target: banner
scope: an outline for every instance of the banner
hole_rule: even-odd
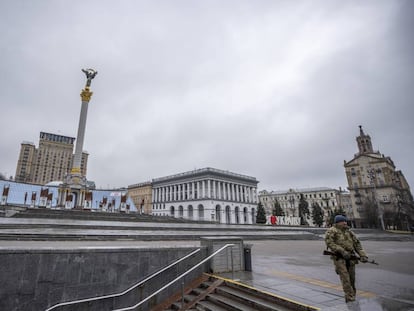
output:
[[[107,211],[107,197],[103,197],[102,204],[101,202],[102,209],[103,211]]]
[[[39,207],[44,208],[45,208],[47,204],[48,190],[47,188],[45,189],[42,188],[40,191]]]
[[[47,201],[46,206],[47,208],[51,208],[52,207],[53,193],[48,193],[47,197]]]
[[[300,226],[300,217],[286,216],[269,216],[268,215],[266,224],[276,225],[285,226]]]
[[[9,191],[9,186],[6,186],[6,184],[3,188],[3,193],[2,195],[0,204],[2,205],[6,205],[7,204],[7,200]]]
[[[91,209],[92,207],[92,193],[93,192],[89,191],[85,193],[84,208],[85,209]]]
[[[123,212],[127,211],[126,210],[126,202],[127,198],[126,194],[124,194],[122,195],[121,196],[120,211]]]
[[[73,198],[73,195],[72,194],[68,194],[66,195],[65,208],[67,209],[71,209],[73,206],[72,202]]]
[[[36,192],[32,192],[31,199],[31,203],[30,207],[35,207],[37,194]]]

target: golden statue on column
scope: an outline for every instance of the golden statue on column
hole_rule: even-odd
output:
[[[66,208],[79,207],[85,206],[84,205],[86,193],[88,192],[88,183],[86,177],[82,173],[81,168],[83,148],[88,107],[89,102],[93,93],[90,90],[91,83],[97,74],[96,70],[90,68],[81,70],[85,73],[87,79],[86,84],[80,95],[82,100],[81,107],[75,150],[71,171],[67,174],[64,182],[61,187],[59,201],[61,206],[65,206]]]

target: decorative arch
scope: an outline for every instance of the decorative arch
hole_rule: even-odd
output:
[[[175,217],[175,208],[176,207],[172,206],[170,208],[170,216]]]
[[[236,224],[240,224],[240,219],[239,208],[237,205],[235,208],[235,222]]]
[[[243,210],[243,219],[245,224],[248,223],[248,212],[247,207],[244,207]]]
[[[204,220],[204,206],[201,204],[199,204],[198,207],[198,216],[199,220]]]
[[[215,208],[216,220],[219,223],[221,223],[221,207],[218,203]]]
[[[194,206],[190,205],[188,207],[188,217],[189,219],[193,219],[193,207]]]
[[[225,211],[226,223],[229,224],[231,223],[231,213],[230,206],[226,206],[225,209]]]
[[[184,209],[182,205],[181,204],[178,208],[178,216],[179,218],[183,218],[184,216]]]

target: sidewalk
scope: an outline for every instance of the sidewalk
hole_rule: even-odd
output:
[[[381,297],[369,292],[357,291],[357,300],[352,303],[345,304],[342,290],[340,286],[326,282],[320,281],[316,282],[309,279],[301,278],[297,280],[293,279],[293,275],[271,273],[267,275],[261,273],[241,271],[242,272],[225,273],[219,275],[258,289],[295,302],[299,304],[309,306],[311,311],[315,308],[324,311],[343,311],[347,310],[360,311],[391,311],[395,310],[402,311],[414,310],[414,305],[403,301],[398,302]]]

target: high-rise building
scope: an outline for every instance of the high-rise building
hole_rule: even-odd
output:
[[[74,155],[73,154],[74,144],[75,138],[66,136],[43,132],[40,132],[39,145],[37,149],[34,143],[24,142],[21,145],[20,153],[15,176],[15,181],[20,182],[31,183],[43,185],[52,181],[62,181],[66,175],[70,172],[72,165]],[[81,172],[84,177],[86,175],[87,167],[88,153],[82,152]]]
[[[385,156],[378,151],[374,151],[372,146],[371,137],[365,133],[360,125],[360,135],[356,138],[358,150],[353,159],[349,161],[344,161],[344,165],[353,208],[353,216],[356,226],[361,227],[379,227],[383,229],[392,228],[406,229],[412,217],[413,211],[413,200],[409,186],[403,174],[400,170],[396,170],[394,163],[389,156]]]

